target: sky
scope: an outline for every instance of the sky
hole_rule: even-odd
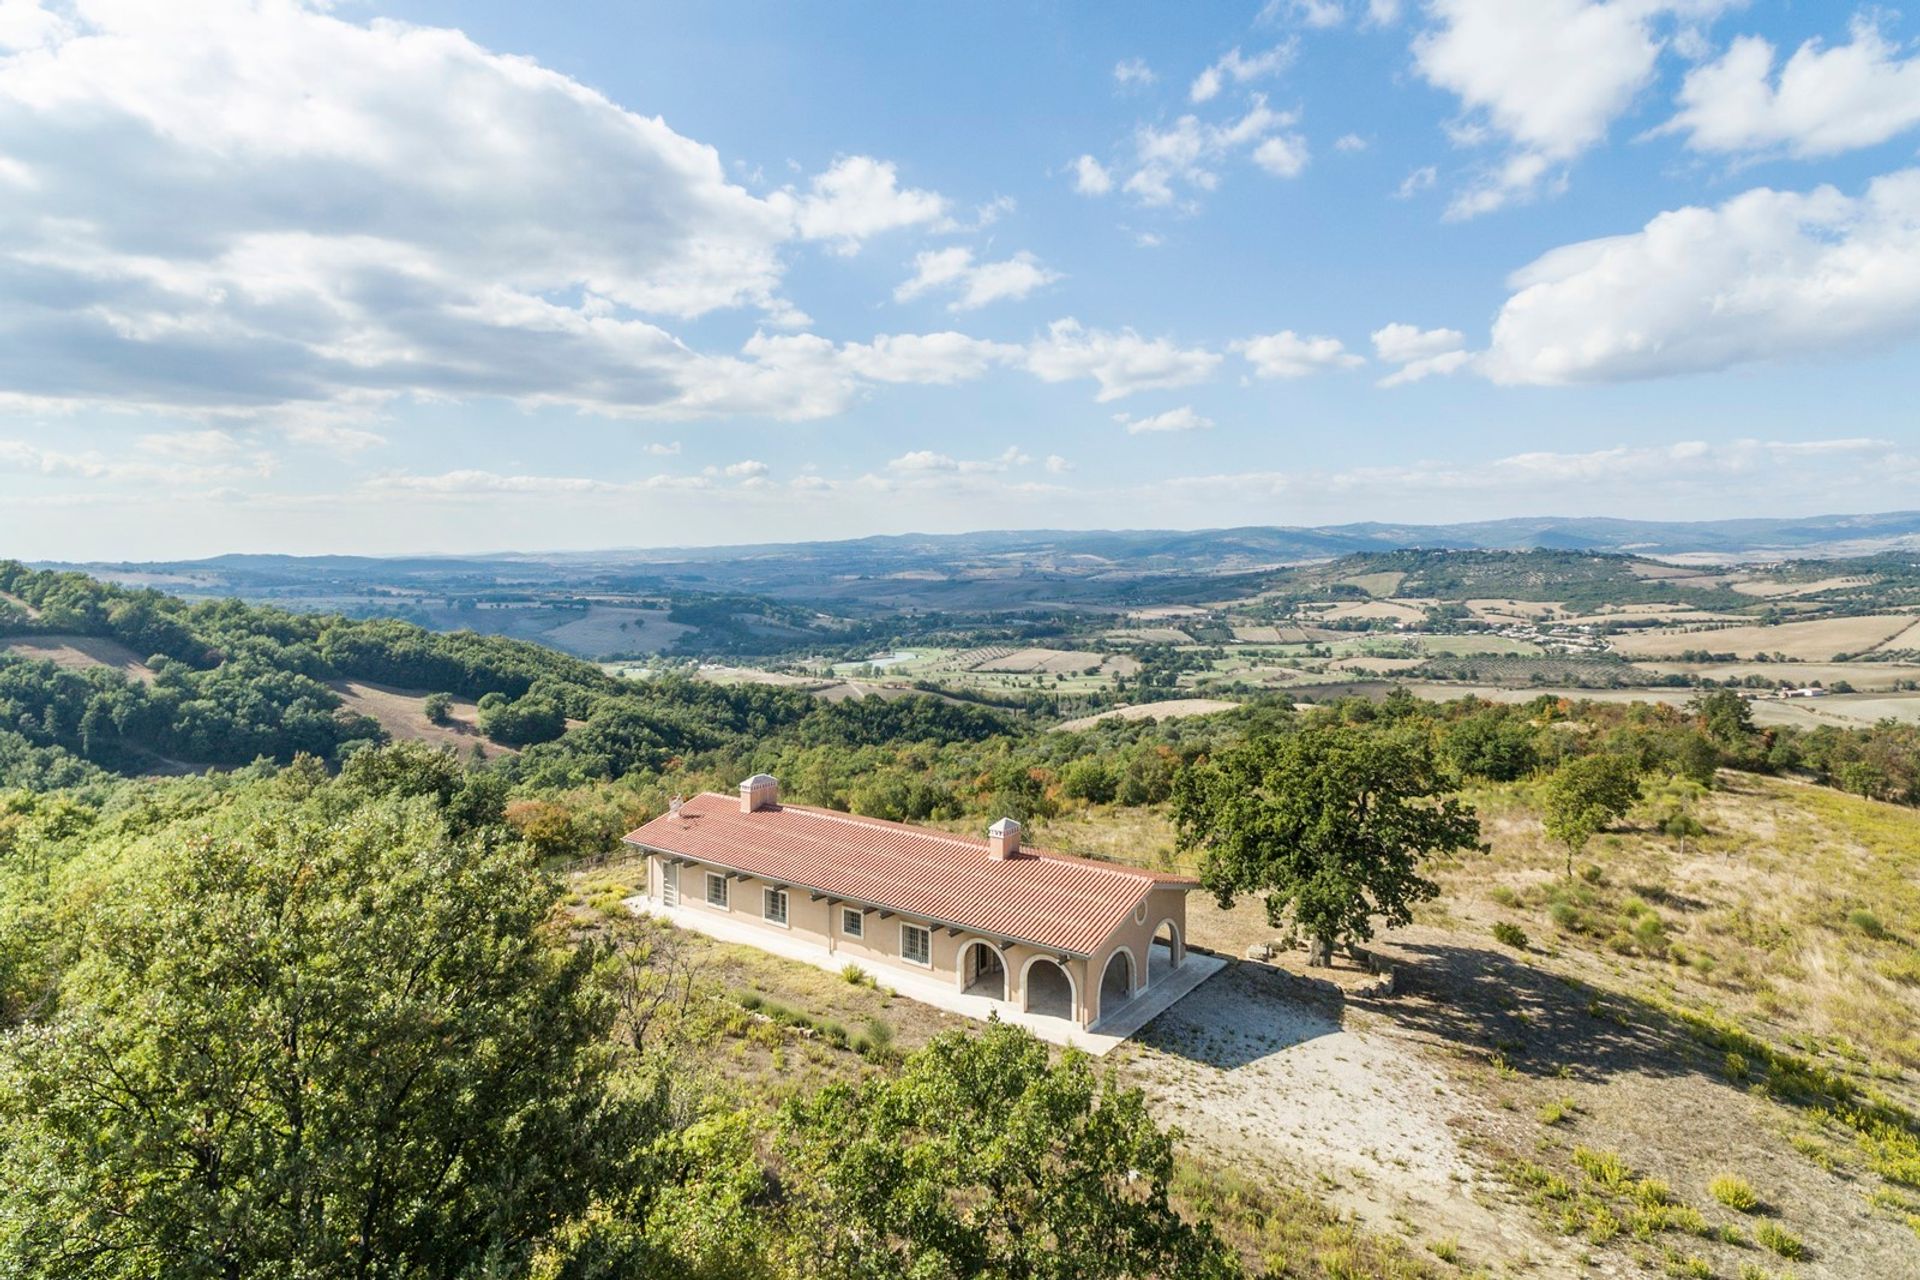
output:
[[[1688,519],[1920,508],[1920,18],[1831,0],[1324,0],[944,4],[458,0],[0,0],[0,554],[35,559],[164,559],[237,552],[400,554],[695,545],[1012,528],[1177,528],[1572,515]]]

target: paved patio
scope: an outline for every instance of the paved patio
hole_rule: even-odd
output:
[[[1009,1002],[958,991],[950,980],[900,967],[830,952],[825,946],[697,908],[661,906],[641,895],[627,900],[628,909],[722,941],[743,945],[839,974],[848,963],[857,963],[889,989],[926,1005],[983,1021],[995,1015],[1002,1022],[1025,1028],[1044,1041],[1079,1048],[1097,1058],[1122,1043],[1225,966],[1223,958],[1188,950],[1184,965],[1170,972],[1153,971],[1155,983],[1090,1029],[1082,1029],[1064,1019],[1025,1012]]]

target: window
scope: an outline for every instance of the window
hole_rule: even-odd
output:
[[[768,888],[763,891],[763,915],[766,920],[784,927],[788,924],[788,892],[783,889]]]
[[[706,893],[706,901],[709,906],[724,910],[729,908],[729,883],[727,877],[723,874],[708,872],[705,877]]]
[[[904,960],[915,965],[931,966],[931,933],[926,927],[904,923],[901,928],[901,953]]]
[[[844,936],[852,938],[862,938],[864,929],[864,913],[860,909],[843,907],[841,911],[841,931]]]

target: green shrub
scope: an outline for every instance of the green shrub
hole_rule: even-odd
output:
[[[859,965],[855,963],[849,963],[841,971],[842,979],[853,986],[874,986],[874,980],[870,974]]]
[[[1752,1213],[1759,1205],[1759,1198],[1751,1183],[1739,1176],[1731,1174],[1721,1174],[1713,1178],[1708,1185],[1709,1194],[1721,1204],[1742,1213]]]
[[[1503,921],[1492,926],[1492,934],[1495,939],[1505,945],[1518,950],[1526,950],[1528,943],[1527,935],[1521,927],[1512,923]]]
[[[1890,935],[1878,917],[1871,910],[1857,909],[1848,913],[1847,919],[1849,924],[1871,938],[1883,939]]]
[[[1578,1110],[1574,1099],[1570,1097],[1561,1097],[1547,1102],[1539,1108],[1538,1117],[1543,1124],[1552,1125],[1557,1124]]]
[[[1578,1145],[1573,1152],[1573,1161],[1596,1184],[1615,1190],[1623,1189],[1632,1178],[1632,1170],[1616,1153],[1600,1151]]]
[[[1755,1228],[1755,1236],[1758,1242],[1779,1256],[1791,1260],[1799,1260],[1805,1256],[1804,1242],[1791,1232],[1771,1221],[1763,1221]]]
[[[428,695],[423,699],[422,708],[424,714],[431,723],[438,725],[445,725],[451,722],[452,695],[444,692],[436,692]]]

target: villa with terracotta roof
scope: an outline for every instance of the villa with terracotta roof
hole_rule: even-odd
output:
[[[986,998],[1023,1014],[1061,1019],[1078,1029],[1098,1029],[1185,965],[1186,894],[1198,884],[1189,878],[1021,846],[1021,824],[1003,817],[983,840],[808,806],[780,803],[777,780],[762,773],[742,783],[737,797],[708,792],[678,803],[624,838],[647,855],[647,906],[693,927],[790,955],[802,947],[815,961],[856,963],[878,976],[933,977],[966,995]]]

